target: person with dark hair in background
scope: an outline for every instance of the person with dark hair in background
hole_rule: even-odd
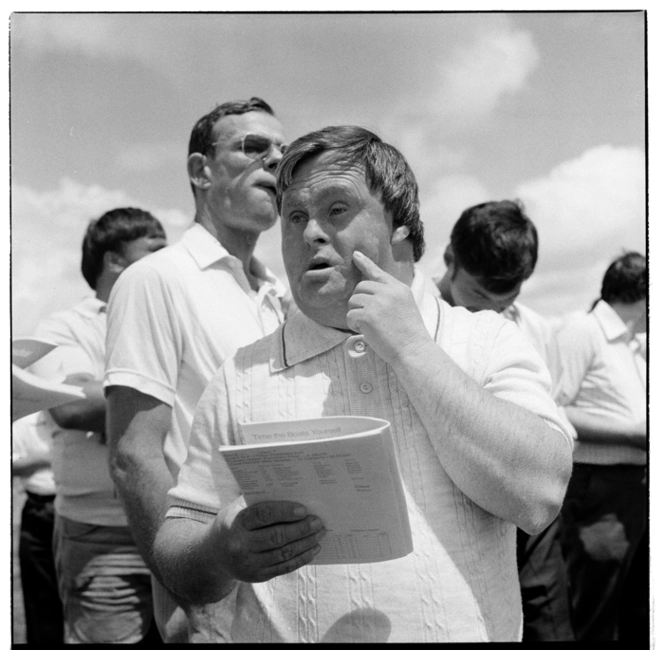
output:
[[[166,509],[166,497],[185,458],[193,413],[201,393],[220,364],[239,348],[273,331],[283,320],[282,300],[287,292],[273,274],[253,255],[259,236],[277,221],[275,169],[286,146],[282,126],[267,103],[255,97],[248,100],[223,103],[197,121],[191,133],[187,168],[195,203],[195,221],[179,242],[123,275],[110,298],[105,388],[109,403],[108,418],[112,473],[140,551],[153,571],[152,542]],[[186,641],[189,634],[187,616],[161,583],[163,579],[156,571],[153,585],[155,617],[166,642]]]
[[[646,258],[638,252],[627,252],[613,261],[604,275],[600,298],[588,314],[573,313],[563,323],[557,335],[562,365],[561,402],[577,432],[573,473],[562,510],[562,545],[570,579],[574,633],[578,641],[615,640],[636,642],[648,638],[647,518],[648,514],[646,465],[647,453],[646,355],[642,335],[646,332],[648,284]],[[629,635],[622,628],[625,622],[630,624]]]
[[[535,532],[548,524],[560,508],[571,466],[572,441],[548,392],[546,368],[534,349],[520,344],[522,337],[515,325],[489,312],[478,314],[450,307],[427,291],[425,278],[414,268],[425,247],[415,177],[401,153],[361,126],[336,126],[311,133],[290,144],[277,171],[277,197],[280,204],[283,256],[297,310],[275,333],[239,350],[215,375],[197,407],[187,459],[170,494],[170,507],[155,541],[155,561],[171,589],[190,603],[218,602],[220,606],[208,625],[213,628],[212,640],[230,642],[379,642],[515,641],[520,639],[522,616],[515,555],[515,526]],[[415,548],[408,556],[380,563],[311,565],[326,531],[317,513],[289,501],[269,501],[247,507],[218,447],[222,444],[242,444],[238,423],[343,415],[375,416],[390,421],[403,481]]]
[[[166,237],[160,221],[147,212],[134,207],[112,209],[89,224],[83,241],[81,272],[96,294],[70,309],[53,314],[38,324],[35,335],[59,346],[32,366],[33,373],[46,378],[66,377],[65,382],[82,386],[87,398],[44,411],[45,425],[52,434],[52,460],[56,489],[53,543],[57,578],[64,611],[65,643],[130,643],[160,641],[153,622],[150,573],[138,551],[110,476],[105,425],[106,406],[102,386],[105,356],[106,306],[112,287],[128,266],[166,245]]]
[[[552,378],[552,397],[557,400],[560,367],[553,327],[546,319],[517,300],[523,284],[533,273],[538,257],[538,234],[535,225],[525,213],[523,205],[518,201],[503,200],[486,202],[469,207],[461,215],[453,227],[444,255],[447,271],[437,284],[442,297],[448,304],[462,306],[472,311],[491,310],[514,322],[543,358]],[[545,530],[536,535],[529,535],[521,529],[517,530],[517,558],[524,613],[524,642],[574,640],[570,619],[568,581],[560,544],[560,525],[558,516]]]

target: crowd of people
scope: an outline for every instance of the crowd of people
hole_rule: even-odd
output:
[[[13,468],[28,494],[21,522],[20,555],[28,643],[319,642],[419,642],[647,640],[649,632],[646,386],[647,267],[643,254],[621,253],[598,280],[599,298],[587,313],[573,313],[554,324],[517,300],[523,284],[534,272],[538,255],[538,231],[519,201],[491,201],[466,208],[452,229],[442,278],[429,278],[417,266],[425,247],[416,180],[403,154],[370,131],[357,126],[329,126],[287,142],[283,127],[266,101],[255,99],[222,103],[195,123],[189,142],[187,169],[195,205],[194,222],[177,243],[168,246],[160,221],[139,208],[115,208],[90,223],[83,241],[81,270],[95,296],[41,321],[34,335],[58,346],[29,368],[39,377],[81,386],[86,397],[16,421],[13,432]],[[219,448],[243,443],[242,423],[359,415],[383,418],[390,423],[412,531],[413,552],[395,560],[359,564],[316,563],[327,529],[316,511],[294,502],[268,501],[248,506]],[[259,236],[279,220],[288,288],[253,255]]]

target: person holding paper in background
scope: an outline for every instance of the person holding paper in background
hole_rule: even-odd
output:
[[[273,334],[241,350],[218,371],[200,401],[194,421],[188,457],[170,494],[171,506],[155,541],[155,559],[170,588],[188,602],[220,602],[216,617],[209,621],[208,641],[263,642],[391,641],[396,642],[516,641],[521,637],[522,617],[515,552],[516,525],[531,533],[543,529],[559,511],[571,469],[572,439],[549,394],[549,378],[543,363],[514,324],[490,312],[476,314],[449,306],[430,293],[415,266],[424,249],[416,180],[402,154],[369,131],[357,126],[328,127],[299,138],[287,150],[276,174],[284,260],[295,301],[300,310]],[[360,414],[386,419],[391,425],[406,494],[414,551],[404,557],[386,562],[352,565],[310,565],[326,532],[316,512],[308,512],[297,502],[269,501],[245,508],[238,488],[219,452],[220,444],[241,444],[237,429],[242,422]]]
[[[107,302],[112,288],[126,268],[167,244],[162,224],[150,213],[132,206],[110,210],[89,224],[82,245],[81,271],[94,293],[72,308],[51,315],[39,323],[35,335],[58,346],[32,365],[32,372],[46,380],[66,376],[65,382],[82,386],[86,397],[44,411],[45,426],[52,436],[53,470],[56,482],[54,548],[58,584],[64,609],[65,643],[134,643],[160,640],[153,623],[150,573],[138,551],[121,502],[114,488],[108,465],[109,454],[105,426],[106,404],[102,387],[104,371]]]

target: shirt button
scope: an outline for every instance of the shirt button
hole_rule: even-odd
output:
[[[364,382],[360,384],[360,388],[361,392],[367,394],[372,392],[373,388],[372,384],[367,382]]]
[[[364,352],[366,346],[364,341],[360,340],[359,340],[355,342],[354,347],[355,351],[358,352]]]

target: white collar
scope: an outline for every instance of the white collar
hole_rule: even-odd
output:
[[[295,314],[286,321],[275,334],[270,364],[272,372],[280,371],[324,353],[350,337],[363,338],[362,334],[355,334],[339,330],[317,323],[298,310]],[[425,289],[426,278],[416,269],[411,287],[410,287],[429,334],[435,339],[439,331],[444,307],[442,302]]]

